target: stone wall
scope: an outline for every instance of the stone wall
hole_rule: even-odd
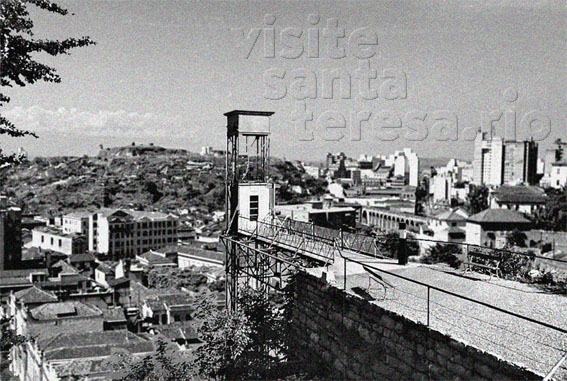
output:
[[[300,273],[295,278],[295,298],[292,307],[292,341],[297,347],[293,349],[298,359],[320,366],[328,372],[330,377],[341,379],[389,380],[456,379],[511,379],[515,380],[538,379],[542,377],[458,341],[448,336],[364,300],[356,296],[345,292],[310,274]]]

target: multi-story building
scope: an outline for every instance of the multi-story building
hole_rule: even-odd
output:
[[[85,236],[75,233],[65,233],[57,228],[49,227],[39,227],[32,230],[32,246],[45,250],[49,250],[68,255],[83,253],[87,250],[87,242]]]
[[[559,188],[567,186],[567,159],[562,161],[556,162],[552,164],[550,174],[550,180],[549,185],[554,188]]]
[[[21,261],[22,246],[21,223],[21,209],[17,207],[8,206],[7,197],[3,196],[0,196],[0,271],[3,270],[12,269],[16,268]]]
[[[486,132],[478,133],[475,143],[473,178],[473,183],[478,184],[491,185],[496,186],[504,184],[522,184],[535,185],[537,182],[538,160],[538,145],[533,141],[525,141],[521,142],[513,141],[506,141],[499,137],[494,137]]]
[[[178,218],[174,215],[155,212],[113,209],[103,208],[89,217],[89,251],[120,257],[132,257],[152,249],[156,249],[177,242]]]
[[[64,233],[75,233],[82,234],[86,236],[88,235],[89,223],[89,218],[92,213],[84,211],[86,212],[74,212],[67,214],[62,217],[62,229]]]

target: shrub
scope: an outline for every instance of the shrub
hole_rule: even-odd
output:
[[[461,262],[456,255],[461,253],[461,249],[458,245],[454,244],[445,244],[439,243],[434,246],[428,249],[427,253],[422,259],[424,263],[446,263],[452,267],[457,268],[460,266]]]

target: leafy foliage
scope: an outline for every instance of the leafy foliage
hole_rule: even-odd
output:
[[[509,279],[522,280],[526,278],[528,272],[533,268],[534,258],[534,254],[531,252],[529,252],[525,255],[516,254],[508,250],[501,252],[501,259],[499,267],[501,275]],[[511,249],[510,247],[507,248]]]
[[[73,38],[68,38],[62,41],[54,40],[34,39],[33,27],[35,23],[30,19],[27,7],[30,3],[43,10],[64,16],[68,14],[67,10],[48,0],[1,0],[0,5],[1,16],[0,31],[0,87],[24,86],[41,81],[57,83],[61,82],[61,78],[53,68],[34,60],[31,56],[40,53],[46,53],[52,56],[63,54],[69,54],[70,49],[95,44],[89,37]],[[5,134],[11,137],[37,136],[32,132],[19,129],[11,122],[0,114],[0,135]],[[6,155],[0,150],[0,164],[21,162],[22,158],[14,154]],[[9,102],[11,98],[0,92],[0,107]]]
[[[516,230],[515,230],[507,234],[506,240],[507,242],[507,246],[512,247],[516,247],[523,248],[527,247],[527,235],[523,232]]]
[[[396,258],[399,249],[401,244],[401,240],[398,233],[394,231],[390,231],[378,239],[378,243],[380,251],[383,255],[388,256],[392,258]],[[412,239],[406,239],[406,249],[409,256],[415,256],[419,255],[420,249],[418,242]]]
[[[27,337],[17,334],[11,327],[11,318],[5,317],[0,317],[0,373],[9,367],[9,353],[12,347],[20,345],[27,341]]]
[[[560,190],[550,188],[545,191],[548,197],[545,206],[537,210],[534,214],[534,220],[536,227],[544,230],[567,231],[567,188]]]
[[[471,214],[476,214],[481,212],[489,207],[488,201],[489,189],[485,186],[471,186],[470,192],[467,196],[467,203]]]
[[[461,262],[456,255],[461,253],[461,247],[455,244],[449,244],[439,243],[429,248],[427,254],[423,258],[423,262],[432,264],[435,263],[446,263],[452,267],[457,268],[460,266]]]
[[[195,363],[201,375],[212,378],[235,379],[259,379],[272,378],[275,372],[279,368],[285,353],[285,322],[283,310],[269,301],[262,295],[250,289],[244,289],[239,299],[239,308],[236,312],[220,311],[208,308],[203,311],[205,320],[200,330],[200,337],[205,343],[197,349]]]
[[[170,347],[163,341],[159,340],[157,343],[157,350],[152,354],[147,356],[140,360],[134,360],[130,355],[119,354],[108,360],[111,366],[115,369],[122,372],[123,374],[121,379],[125,381],[152,381],[156,380],[165,381],[187,381],[195,379],[194,374],[190,363],[181,357],[175,349]]]

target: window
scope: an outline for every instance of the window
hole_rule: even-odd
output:
[[[45,238],[42,234],[41,237],[41,243],[45,242],[44,241],[44,237]]]
[[[257,195],[251,195],[250,198],[250,203],[249,207],[250,207],[249,213],[251,222],[252,221],[256,221],[258,220],[259,208],[259,196]]]
[[[62,240],[60,239],[58,239],[58,246],[61,247],[62,245]]]
[[[50,239],[50,244],[53,245],[54,243],[54,239],[52,236]]]

